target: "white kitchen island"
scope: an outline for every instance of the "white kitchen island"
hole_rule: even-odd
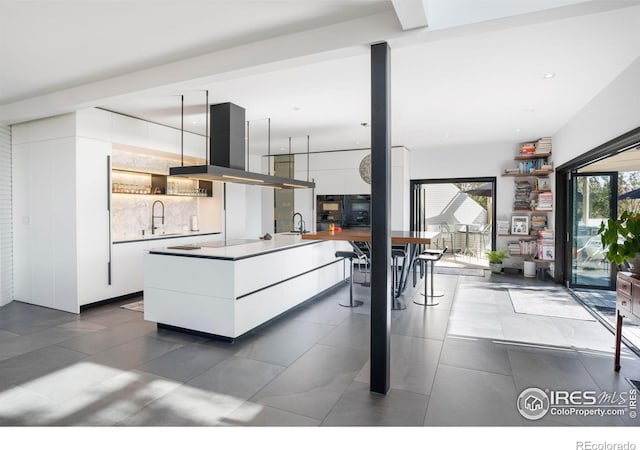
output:
[[[272,240],[207,242],[179,248],[171,247],[152,249],[145,255],[144,272],[144,318],[159,324],[216,335],[228,339],[234,339],[337,284],[345,279],[345,263],[334,255],[337,250],[350,250],[349,243],[336,241],[316,241],[302,240],[299,235],[276,234]]]

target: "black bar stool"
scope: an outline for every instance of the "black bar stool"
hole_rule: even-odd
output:
[[[398,262],[399,258],[403,258],[403,264],[405,263],[407,258],[407,254],[404,248],[392,248],[392,283],[393,289],[392,310],[401,310],[406,309],[406,305],[405,305],[398,300],[401,294],[401,286],[400,284],[401,278],[398,274],[398,269],[404,269],[399,266]]]
[[[431,263],[430,288],[430,293],[427,293],[426,284],[425,285],[425,292],[420,294],[426,298],[424,300],[419,297],[413,301],[416,304],[426,306],[435,306],[440,303],[434,298],[444,296],[444,293],[440,291],[434,291],[434,282],[433,278],[434,274],[434,263],[442,258],[447,249],[447,246],[442,250],[426,250],[416,258],[416,262],[422,264],[425,262]],[[426,300],[430,298],[430,301]]]
[[[350,293],[349,302],[347,303],[343,301],[339,302],[339,305],[345,307],[357,307],[363,304],[363,302],[358,300],[353,300],[353,259],[358,259],[358,255],[354,252],[346,251],[338,251],[334,254],[336,258],[341,258],[348,259],[349,261],[350,275],[349,279],[350,285]]]

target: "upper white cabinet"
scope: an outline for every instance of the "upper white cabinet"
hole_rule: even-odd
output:
[[[144,148],[148,148],[149,138],[149,123],[144,121],[117,114],[112,114],[112,142],[122,144]]]
[[[204,136],[188,132],[181,133],[181,130],[106,111],[100,111],[110,115],[110,122],[111,136],[109,140],[114,144],[135,147],[140,149],[180,155],[183,144],[185,157],[206,158],[206,140]],[[80,116],[86,111],[79,111]],[[103,126],[103,130],[108,128]]]

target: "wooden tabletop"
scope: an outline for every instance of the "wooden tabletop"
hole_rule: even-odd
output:
[[[319,231],[315,233],[302,234],[302,239],[317,240],[335,240],[359,242],[371,242],[371,231],[368,229],[346,229],[339,232],[325,231]],[[392,244],[430,244],[439,234],[439,232],[398,231],[392,231],[391,235]]]

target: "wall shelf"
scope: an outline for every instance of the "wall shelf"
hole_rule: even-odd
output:
[[[213,186],[212,181],[188,179],[180,177],[171,177],[166,175],[121,169],[112,169],[112,175],[111,190],[113,194],[148,195],[157,195],[181,197],[212,197],[212,190]]]
[[[505,177],[533,177],[540,176],[549,175],[553,173],[553,170],[537,170],[530,173],[503,173],[502,176]]]
[[[525,160],[538,159],[547,158],[551,156],[551,155],[550,151],[549,153],[537,153],[525,154],[521,154],[515,157],[514,156],[514,160]]]

